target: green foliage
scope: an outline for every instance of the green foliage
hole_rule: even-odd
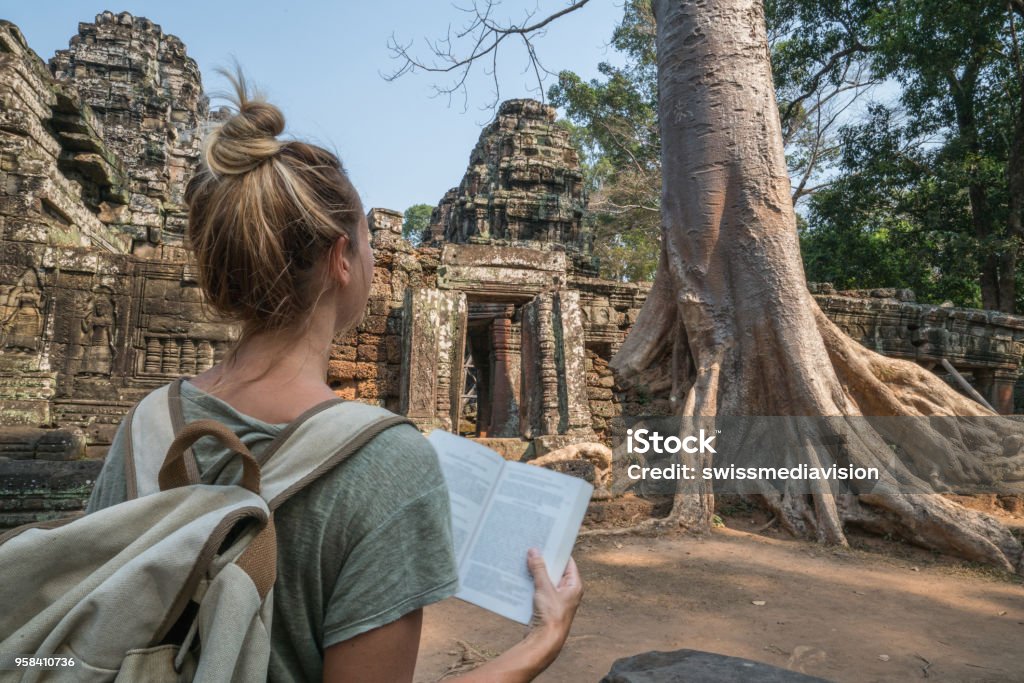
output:
[[[1012,310],[1022,304],[1021,296],[1007,302],[998,288],[1019,278],[1014,266],[1020,238],[1010,224],[1010,201],[1022,202],[1021,192],[1012,195],[1008,180],[1013,174],[1011,150],[1021,142],[1021,67],[1016,44],[1020,41],[1019,20],[1004,4],[960,0],[906,0],[869,3],[849,0],[821,4],[844,13],[847,21],[828,24],[818,12],[794,53],[805,54],[807,50],[858,50],[876,79],[886,79],[897,95],[888,106],[874,105],[863,120],[844,127],[836,181],[812,199],[807,216],[810,227],[801,234],[808,279],[830,281],[841,287],[905,286],[913,288],[921,300]],[[810,6],[816,3],[787,1],[783,4]]]
[[[414,245],[419,245],[422,241],[424,235],[430,225],[430,219],[434,206],[429,204],[415,204],[406,209],[404,213],[404,220],[402,228],[403,237]]]
[[[806,0],[765,0],[764,5],[774,82],[788,167],[793,183],[793,201],[799,206],[834,179],[841,148],[837,138],[837,127],[856,109],[855,105],[873,90],[878,83],[866,65],[857,33],[847,37],[847,32],[860,26],[862,11],[858,3],[835,1],[821,2]]]
[[[893,110],[876,104],[865,123],[844,131],[844,168],[851,169],[827,189],[817,194],[810,202],[810,226],[800,233],[808,280],[833,282],[840,289],[884,287],[906,287],[914,290],[920,301],[938,303],[949,301],[966,306],[980,306],[978,250],[970,230],[970,212],[960,176],[940,148],[928,149],[915,144],[906,128],[895,120]]]
[[[1024,2],[994,3],[983,0],[764,0],[777,99],[795,201],[802,205],[800,235],[808,278],[846,288],[910,287],[922,301],[1012,309],[1024,304],[1024,296],[1005,301],[1015,279],[1024,215],[1024,114],[1020,47]],[[589,81],[564,71],[549,92],[552,102],[564,109],[582,153],[591,201],[587,219],[604,276],[626,280],[649,279],[657,264],[660,234],[660,150],[657,125],[657,85],[653,19],[648,0],[628,0],[611,44],[628,58],[624,66],[599,65],[600,77]],[[881,94],[867,107],[857,98],[866,92]]]
[[[594,254],[599,260],[602,277],[623,281],[651,281],[654,277],[660,253],[660,240],[657,234],[643,230],[624,230],[616,231],[609,228],[610,238],[596,241],[594,248]]]
[[[563,71],[549,93],[552,103],[563,108],[574,132],[573,138],[580,150],[589,199],[587,226],[594,234],[594,252],[599,261],[601,276],[619,280],[647,280],[653,277],[660,248],[660,142],[657,125],[657,83],[654,44],[654,25],[649,0],[628,0],[625,5],[623,22],[613,32],[612,45],[630,59],[623,68],[604,63],[597,67],[603,78],[586,82],[573,72]]]

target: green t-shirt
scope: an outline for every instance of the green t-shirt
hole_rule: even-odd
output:
[[[275,513],[278,548],[278,572],[273,594],[272,649],[269,681],[321,681],[324,648],[393,621],[414,610],[453,595],[457,589],[457,574],[453,552],[449,500],[435,452],[415,427],[403,424],[385,430],[342,464],[284,503]],[[256,456],[288,425],[266,423],[245,415],[186,381],[180,387],[185,422],[211,417],[228,425]],[[116,433],[86,510],[92,512],[126,499],[124,423]],[[209,436],[198,441],[193,448],[204,483],[232,483],[239,478],[238,460]]]

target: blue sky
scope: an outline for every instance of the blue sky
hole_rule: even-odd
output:
[[[434,74],[409,74],[390,84],[380,77],[398,64],[390,58],[386,43],[393,32],[403,42],[439,37],[463,24],[466,18],[447,0],[352,2],[307,1],[245,2],[234,0],[123,1],[119,7],[80,0],[1,0],[0,17],[19,25],[31,47],[45,60],[68,43],[80,21],[89,21],[104,8],[147,17],[182,39],[202,70],[206,92],[223,91],[225,84],[213,68],[228,65],[236,57],[248,74],[284,112],[288,123],[287,135],[315,141],[339,152],[368,208],[375,206],[402,210],[415,203],[436,204],[446,190],[459,183],[481,128],[492,117],[493,79],[478,68],[469,82],[469,97],[465,112],[462,99],[431,98]],[[587,78],[596,76],[599,61],[622,62],[607,44],[622,13],[622,0],[594,0],[582,9],[555,22],[537,44],[540,57],[549,70],[571,69]],[[499,75],[502,99],[535,95],[536,84],[525,71],[525,51],[511,46],[500,54]],[[499,7],[500,16],[520,19],[527,9],[550,13],[568,4],[563,0],[505,0]]]

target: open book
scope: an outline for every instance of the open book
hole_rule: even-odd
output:
[[[528,464],[506,461],[497,453],[471,440],[440,430],[433,430],[428,437],[438,455],[450,495],[454,541],[460,586],[456,597],[524,624],[529,623],[533,609],[533,582],[526,565],[527,550],[532,547],[540,549],[550,577],[557,586],[567,564],[593,489],[587,481]]]

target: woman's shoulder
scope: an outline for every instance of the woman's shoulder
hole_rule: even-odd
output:
[[[444,482],[436,453],[422,433],[410,423],[400,423],[384,430],[376,435],[354,454],[334,470],[334,476],[350,484],[371,486],[382,493],[392,490],[409,493],[426,486],[435,486]]]
[[[303,519],[303,525],[322,526],[338,530],[334,541],[346,545],[353,543],[398,518],[412,514],[446,520],[449,514],[447,491],[437,456],[430,444],[414,425],[403,423],[388,428],[374,437],[355,453],[284,504],[277,513],[285,525]]]

